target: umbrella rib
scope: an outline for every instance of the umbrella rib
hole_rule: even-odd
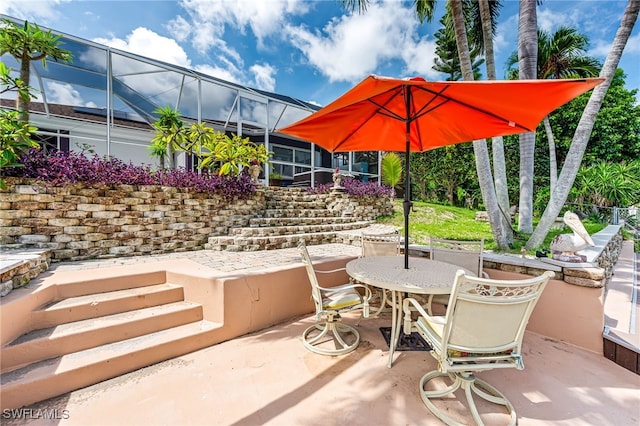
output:
[[[345,135],[340,142],[336,143],[335,147],[334,147],[332,152],[334,152],[365,124],[369,119],[377,114],[380,114],[400,121],[404,121],[404,118],[394,113],[385,106],[385,105],[393,100],[398,94],[398,90],[394,88],[396,92],[387,100],[385,104],[381,104],[376,102],[371,99],[366,100],[379,108],[373,111],[371,115],[358,126],[349,133]],[[390,92],[394,90],[390,90]]]
[[[448,96],[443,93],[447,88],[452,87],[448,85],[439,92],[420,86],[415,86],[416,88],[444,99],[447,101],[456,103],[465,107],[479,112],[507,123],[514,127],[518,127],[531,133],[533,130],[518,123],[498,115],[486,110]],[[446,101],[426,111],[423,110],[431,103],[427,103],[411,120],[414,120],[432,111],[436,108],[443,105]]]

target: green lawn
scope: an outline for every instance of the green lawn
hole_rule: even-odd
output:
[[[497,247],[494,242],[489,223],[475,220],[476,211],[470,209],[418,202],[414,202],[414,209],[409,216],[409,233],[411,243],[429,245],[429,236],[457,240],[478,240],[484,238],[486,249],[497,251]],[[394,215],[378,219],[378,223],[393,225],[401,229],[400,233],[404,233],[404,221],[402,207],[402,200],[394,200]],[[529,235],[515,234],[513,247],[510,252],[519,253]],[[568,227],[562,230],[552,230],[546,238],[541,249],[548,249],[551,241],[556,234],[572,232]],[[606,224],[584,222],[585,227],[590,234],[594,234],[606,226]],[[535,254],[535,250],[528,253]]]

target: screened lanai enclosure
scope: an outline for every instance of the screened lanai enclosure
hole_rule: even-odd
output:
[[[37,137],[45,149],[81,151],[116,157],[127,162],[157,166],[157,159],[150,155],[149,146],[154,135],[151,125],[158,117],[156,109],[168,106],[178,111],[186,123],[203,122],[218,131],[236,134],[266,146],[273,153],[271,165],[266,165],[264,172],[265,182],[270,172],[280,173],[284,184],[313,185],[330,181],[332,172],[337,168],[362,180],[379,180],[381,152],[330,153],[314,144],[277,133],[274,129],[284,127],[316,111],[320,107],[293,97],[265,91],[220,79],[195,70],[155,60],[55,31],[51,32],[60,36],[61,47],[73,53],[73,61],[65,63],[48,60],[44,68],[40,60],[31,62],[30,86],[36,90],[36,98],[31,101],[30,123],[38,128]],[[17,77],[20,65],[11,55],[5,54],[0,58],[12,71],[12,76]],[[2,109],[15,108],[16,92],[4,92],[1,101]],[[193,159],[183,153],[175,156],[174,163],[181,167],[194,168]],[[25,22],[1,14],[21,26]]]

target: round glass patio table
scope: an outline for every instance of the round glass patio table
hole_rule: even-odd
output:
[[[390,342],[388,367],[391,368],[393,360],[393,354],[398,342],[402,317],[402,301],[404,293],[425,294],[450,294],[457,270],[462,270],[467,274],[475,276],[472,272],[459,266],[441,261],[413,257],[409,258],[409,269],[404,269],[404,256],[368,256],[349,261],[346,265],[346,272],[357,281],[369,285],[391,291],[392,295],[392,322]]]

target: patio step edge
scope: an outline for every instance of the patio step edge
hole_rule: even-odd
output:
[[[216,343],[216,331],[221,325],[210,321],[203,320],[196,322],[109,344],[45,360],[2,375],[1,380],[0,399],[3,409],[14,409],[38,402],[149,366],[179,356],[204,348]]]
[[[2,348],[2,356],[0,370],[3,374],[22,368],[30,364],[63,355],[88,349],[100,345],[109,344],[150,333],[202,320],[203,318],[202,305],[187,301],[179,301],[171,303],[118,313],[97,318],[91,318],[69,323],[60,324],[50,328],[35,330],[22,335],[12,342]]]

